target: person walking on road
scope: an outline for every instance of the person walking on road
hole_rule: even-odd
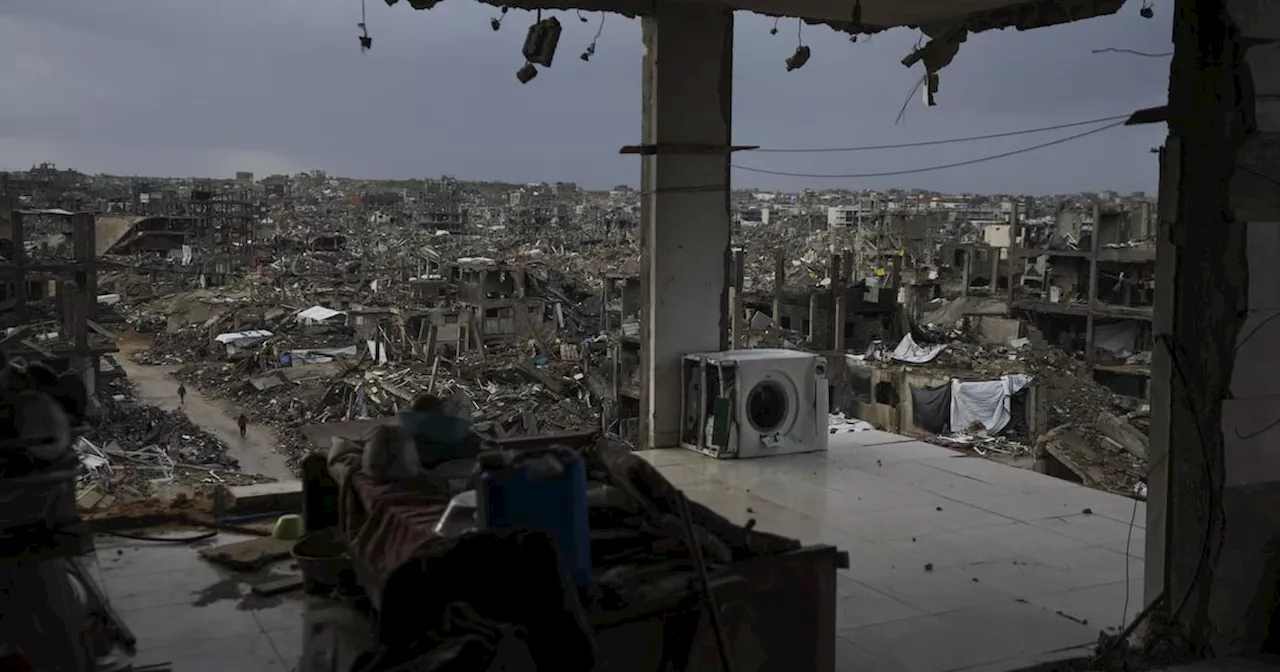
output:
[[[247,432],[248,419],[244,413],[241,413],[238,417],[237,421],[239,429],[240,435],[242,439],[246,438]]]
[[[177,390],[180,401],[180,405],[185,405],[186,388],[184,384],[181,382]]]

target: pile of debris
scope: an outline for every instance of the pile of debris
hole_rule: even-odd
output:
[[[1114,393],[1094,380],[1091,368],[1081,360],[1053,347],[1032,347],[1021,358],[1028,372],[1036,377],[1038,387],[1046,397],[1051,431],[1037,440],[1036,451],[1037,459],[1057,461],[1084,485],[1124,495],[1141,495],[1145,490],[1148,443],[1146,421],[1150,409],[1130,399]]]
[[[92,510],[113,504],[153,499],[177,486],[191,491],[191,486],[246,485],[274,480],[264,477],[240,473],[238,464],[228,453],[224,443],[193,424],[183,413],[164,410],[137,402],[128,384],[112,383],[101,404],[101,411],[87,432],[78,439],[75,447],[80,457],[83,473],[78,493],[81,509]]]
[[[1031,376],[1047,413],[1044,425],[1053,430],[1038,438],[1033,447],[1020,441],[1028,436],[1022,414],[1015,413],[1008,427],[997,435],[970,428],[955,428],[952,434],[930,438],[932,442],[1004,461],[1023,457],[1028,467],[1032,458],[1041,463],[1037,469],[1099,489],[1129,496],[1144,492],[1147,454],[1146,408],[1132,398],[1121,396],[1095,381],[1092,369],[1083,359],[1046,343],[1038,331],[1030,327],[1028,336],[1004,344],[985,342],[963,320],[940,328],[933,326],[918,329],[922,338],[931,339],[939,345],[917,345],[918,349],[939,348],[927,365],[950,371],[962,371],[981,379],[997,379],[1005,375],[1024,374]]]
[[[424,392],[443,397],[462,396],[470,407],[477,431],[492,438],[570,431],[599,426],[599,400],[589,391],[581,362],[531,355],[524,346],[492,346],[484,352],[464,352],[451,359],[438,355],[433,366],[417,359],[379,363],[362,350],[352,357],[337,355],[330,361],[251,372],[252,359],[186,365],[177,374],[186,384],[210,396],[231,400],[243,410],[252,422],[274,426],[280,439],[278,449],[293,467],[314,448],[299,431],[306,425],[389,416],[408,408],[414,397]]]

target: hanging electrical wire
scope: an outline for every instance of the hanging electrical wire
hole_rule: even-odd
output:
[[[909,106],[911,99],[916,95],[926,82],[928,78],[927,72],[918,79],[908,94],[895,118],[894,125],[898,125],[902,121]]]
[[[1034,151],[1082,138],[1124,125],[1124,121],[1112,124],[1044,143],[984,157],[958,162],[912,169],[869,173],[845,174],[812,174],[770,170],[732,164],[734,169],[755,173],[781,176],[823,179],[852,179],[896,176],[923,173],[978,164]]]
[[[810,57],[811,53],[810,48],[803,43],[803,19],[797,19],[797,37],[798,45],[796,51],[790,57],[785,60],[786,68],[788,72],[801,68],[806,64]]]
[[[1119,53],[1133,55],[1150,58],[1163,58],[1173,56],[1173,52],[1158,52],[1160,53],[1145,52],[1123,48],[1107,47],[1109,48],[1095,49],[1091,51],[1092,54],[1109,53]]]
[[[856,43],[858,40],[858,33],[863,29],[862,18],[862,11],[861,0],[855,0],[851,13],[851,18],[848,30],[850,34],[850,42]]]
[[[581,60],[585,61],[589,61],[596,51],[596,45],[602,33],[605,20],[607,13],[601,12],[600,20],[596,32],[588,46],[580,56]],[[585,17],[582,18],[585,22]]]
[[[362,31],[359,37],[360,48],[362,53],[367,52],[372,47],[372,39],[367,30],[367,13],[366,0],[361,0],[361,20],[358,24],[358,28]]]
[[[750,150],[754,153],[829,153],[866,151],[933,146],[1003,138],[1051,131],[1128,119],[1131,114],[1123,114],[1081,121],[1013,131],[937,140],[890,144],[824,148],[765,148]]]

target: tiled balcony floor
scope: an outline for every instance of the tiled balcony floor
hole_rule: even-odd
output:
[[[881,431],[832,435],[829,452],[745,460],[715,460],[680,448],[649,451],[644,456],[689,496],[741,524],[754,517],[759,528],[810,542],[826,542],[850,553],[850,567],[839,577],[838,668],[843,671],[938,672],[963,669],[1006,670],[1085,653],[1080,647],[1096,642],[1099,630],[1118,627],[1142,609],[1145,504],[1062,481]]]
[[[874,431],[833,436],[828,453],[721,462],[676,448],[643,454],[688,495],[741,524],[754,517],[759,528],[848,550],[852,565],[839,576],[838,669],[862,672],[938,672],[954,670],[1007,670],[1082,653],[1101,629],[1120,626],[1127,610],[1128,619],[1141,609],[1145,507],[1130,500],[897,436]],[[169,662],[177,672],[208,670],[247,672],[293,670],[302,652],[304,617],[315,620],[318,612],[296,593],[270,598],[250,597],[245,578],[204,563],[191,545],[167,545],[100,536],[97,556],[102,582],[114,606],[139,638],[138,664]],[[239,540],[220,533],[217,544]]]

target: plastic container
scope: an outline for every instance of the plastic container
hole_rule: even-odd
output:
[[[581,589],[590,584],[591,561],[585,466],[580,456],[568,448],[552,447],[544,449],[514,453],[499,466],[486,467],[480,475],[477,497],[477,521],[481,529],[501,529],[524,528],[545,532],[555,540],[570,577]]]
[[[286,514],[278,518],[273,529],[273,537],[280,540],[290,540],[297,541],[303,534],[304,527],[301,516],[294,514]]]
[[[318,532],[306,534],[294,544],[291,553],[298,565],[303,577],[306,591],[310,593],[324,593],[340,586],[351,578],[347,576],[352,570],[352,562],[345,545],[340,540],[335,531],[323,530]]]

